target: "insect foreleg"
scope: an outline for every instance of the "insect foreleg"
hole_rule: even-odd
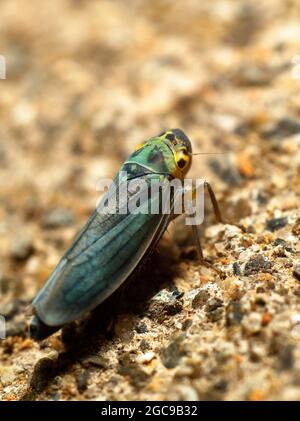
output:
[[[195,244],[197,251],[200,264],[208,267],[214,269],[220,276],[221,272],[204,259],[202,247],[195,216],[197,212],[193,210],[193,205],[192,200],[196,198],[197,191],[197,187],[194,187],[192,191],[192,199],[185,202],[185,211],[187,211],[191,219],[191,223],[192,233]],[[222,219],[220,210],[214,193],[209,183],[205,181],[203,186],[206,187],[209,193],[211,201],[212,202],[217,221],[222,223]]]

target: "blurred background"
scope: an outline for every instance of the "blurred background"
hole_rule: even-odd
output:
[[[6,80],[0,80],[0,257],[1,313],[12,319],[29,303],[51,272],[62,253],[95,206],[98,195],[95,189],[99,177],[112,177],[137,144],[167,128],[180,127],[192,140],[194,152],[223,152],[224,155],[195,157],[190,175],[194,177],[204,177],[212,183],[228,221],[237,223],[244,218],[246,228],[253,226],[260,212],[264,215],[258,229],[262,231],[266,218],[281,218],[283,212],[299,208],[300,172],[300,2],[296,0],[231,1],[227,0],[197,1],[154,0],[150,2],[139,0],[50,0],[46,1],[0,0],[0,54],[6,58]],[[17,320],[10,327],[10,337],[23,336],[24,321]],[[6,391],[2,388],[4,399],[15,399],[18,394],[12,385],[14,381],[8,381]],[[30,342],[24,344],[23,339],[9,339],[11,346],[32,348]],[[241,396],[233,393],[230,397],[246,399],[248,391]],[[10,357],[3,351],[3,358],[7,365]],[[31,363],[36,357],[32,350]]]

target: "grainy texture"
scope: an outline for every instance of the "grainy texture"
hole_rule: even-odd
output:
[[[291,0],[233,1],[132,1],[2,0],[1,6],[0,51],[7,59],[7,80],[0,80],[0,278],[1,282],[0,313],[6,318],[7,338],[0,341],[0,398],[4,400],[33,399],[37,400],[202,399],[300,399],[300,285],[299,281],[300,109],[300,74],[298,62],[300,30],[300,2]],[[209,210],[202,231],[204,252],[221,274],[197,264],[189,230],[177,223],[172,225],[162,241],[160,252],[114,300],[115,315],[111,313],[111,300],[84,321],[72,325],[38,345],[27,338],[26,324],[30,316],[30,302],[94,207],[98,196],[95,187],[99,177],[112,177],[128,154],[144,139],[171,127],[181,127],[192,140],[195,152],[221,152],[225,155],[195,157],[190,175],[207,178],[214,187],[228,224],[216,225]]]

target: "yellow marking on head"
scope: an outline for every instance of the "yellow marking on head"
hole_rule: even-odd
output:
[[[183,147],[175,152],[175,159],[177,170],[178,170],[177,173],[181,173],[181,177],[185,176],[190,166],[191,162],[191,157],[189,153],[188,152],[187,148]]]

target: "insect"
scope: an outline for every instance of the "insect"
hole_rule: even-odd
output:
[[[34,315],[29,328],[30,336],[36,340],[41,340],[47,337],[64,325],[82,317],[101,303],[120,287],[145,259],[156,247],[171,220],[175,217],[172,211],[175,201],[175,194],[171,202],[171,213],[156,212],[122,213],[99,212],[97,207],[70,247],[60,261],[48,280],[39,292],[33,302]],[[149,139],[140,145],[136,149],[123,164],[115,179],[115,183],[119,186],[126,181],[133,180],[143,180],[148,187],[151,182],[160,182],[163,188],[171,180],[176,178],[182,183],[192,163],[192,148],[190,140],[180,129],[172,129]],[[217,202],[212,189],[209,184],[205,183],[213,205],[217,219],[221,222],[221,217]],[[192,227],[201,262],[204,260],[196,226]],[[145,206],[160,205],[160,196],[155,195],[142,204]],[[108,200],[109,190],[99,205]],[[119,209],[124,206],[120,198]],[[118,174],[125,174],[122,179]]]

